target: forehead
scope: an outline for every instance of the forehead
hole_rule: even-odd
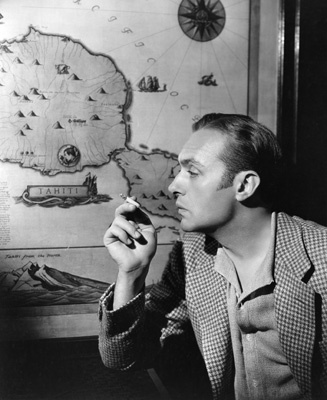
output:
[[[204,165],[207,165],[215,161],[219,161],[219,156],[224,148],[226,139],[221,132],[208,129],[202,129],[193,133],[189,139],[183,147],[179,156],[179,160],[181,164],[194,161]]]

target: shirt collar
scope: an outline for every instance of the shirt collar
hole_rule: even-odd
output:
[[[277,215],[274,211],[271,216],[271,236],[269,248],[260,268],[256,276],[250,289],[250,293],[261,287],[271,284],[274,280],[274,267],[275,249],[276,237]],[[225,278],[228,282],[234,286],[237,292],[241,293],[241,288],[237,274],[234,265],[232,261],[227,255],[223,247],[219,245],[216,256],[214,269]]]

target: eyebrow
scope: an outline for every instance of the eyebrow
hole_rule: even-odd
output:
[[[180,165],[184,166],[193,166],[203,168],[204,166],[203,164],[193,158],[188,158],[190,159],[183,159],[179,160]]]

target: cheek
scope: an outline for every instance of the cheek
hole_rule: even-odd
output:
[[[217,206],[215,201],[214,201],[212,197],[203,196],[203,192],[199,194],[198,199],[193,202],[193,210],[198,214],[199,214],[203,217],[209,217],[214,214],[217,210]]]
[[[203,218],[210,222],[219,221],[223,219],[228,219],[233,212],[233,203],[229,196],[225,196],[221,193],[215,192],[214,195],[202,198],[197,202],[196,207],[198,214],[201,214]]]

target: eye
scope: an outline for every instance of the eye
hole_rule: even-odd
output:
[[[191,169],[187,171],[189,175],[193,178],[198,176],[199,175],[198,171]]]

